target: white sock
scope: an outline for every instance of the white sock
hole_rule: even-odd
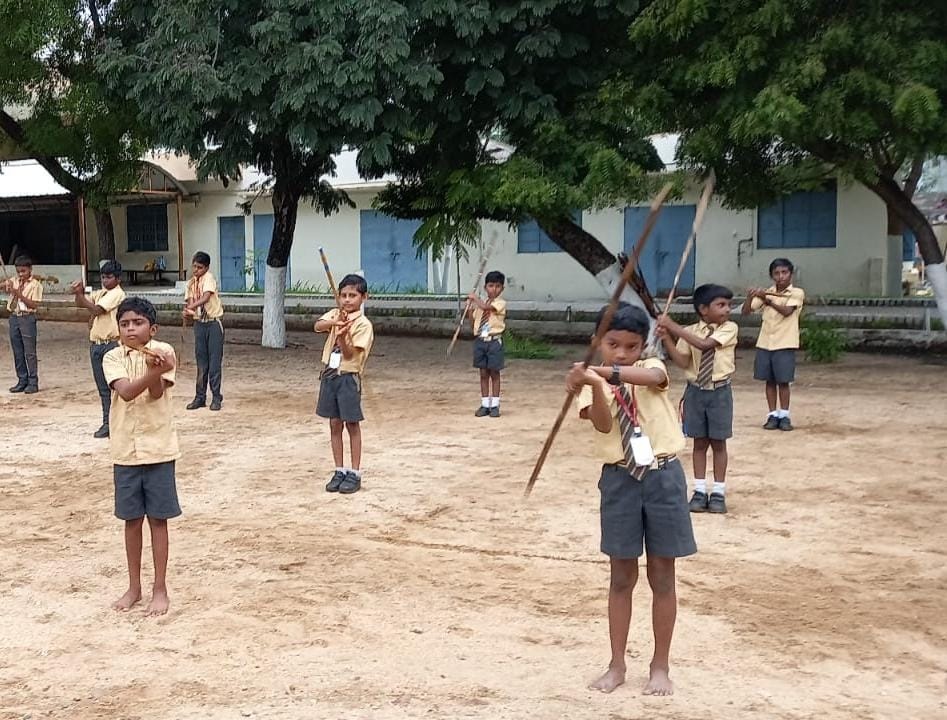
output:
[[[351,471],[356,477],[361,478],[361,471],[357,469],[352,469]]]
[[[715,494],[725,495],[725,482],[714,481],[712,493]]]
[[[706,479],[694,479],[694,488],[695,492],[700,492],[706,494]]]
[[[491,399],[490,397],[482,397],[481,400],[482,407],[489,408]]]
[[[768,414],[769,417],[773,417],[778,418],[780,417],[780,410],[773,410],[775,411],[770,411]]]
[[[787,418],[789,417],[789,413],[788,409],[780,409],[778,412],[778,417],[781,418]]]
[[[339,472],[344,474],[346,472],[346,468],[344,467],[337,467],[335,472]]]
[[[500,398],[498,397],[491,397],[490,400],[490,407],[499,407],[500,403]]]

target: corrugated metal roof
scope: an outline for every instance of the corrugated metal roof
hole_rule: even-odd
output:
[[[0,163],[0,197],[7,198],[62,196],[70,194],[67,190],[57,183],[41,165],[34,160],[20,160]]]

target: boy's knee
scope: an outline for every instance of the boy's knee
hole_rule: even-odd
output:
[[[613,564],[610,577],[610,592],[617,593],[624,593],[631,592],[635,587],[638,577],[638,567],[637,562],[624,562],[619,564]]]
[[[141,517],[127,520],[125,522],[126,528],[133,529],[142,527],[144,522],[144,516]]]
[[[655,595],[668,594],[675,592],[675,567],[673,558],[650,558],[649,556],[647,566],[647,577],[652,591]]]
[[[705,437],[699,438],[694,438],[693,442],[694,444],[694,450],[701,451],[706,450],[711,443],[710,439]]]
[[[360,432],[360,422],[345,422],[344,424],[348,432],[352,434]]]
[[[330,430],[334,432],[341,432],[344,426],[344,422],[339,418],[330,418]]]
[[[727,445],[726,440],[720,440],[710,439],[709,443],[714,452],[722,452],[726,451]]]
[[[168,520],[161,518],[154,518],[149,516],[148,519],[149,526],[152,528],[157,528],[159,529],[168,526]]]

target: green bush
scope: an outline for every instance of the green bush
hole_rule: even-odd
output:
[[[503,338],[505,353],[506,357],[524,359],[553,359],[558,355],[552,345],[538,338],[520,335],[507,330]]]
[[[835,323],[823,320],[807,319],[802,322],[801,335],[801,342],[807,359],[815,362],[828,363],[837,361],[848,347],[848,341]]]

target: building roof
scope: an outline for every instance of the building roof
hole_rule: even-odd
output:
[[[69,191],[59,185],[41,165],[34,160],[17,160],[0,163],[0,198],[12,198],[66,196],[70,195]]]

